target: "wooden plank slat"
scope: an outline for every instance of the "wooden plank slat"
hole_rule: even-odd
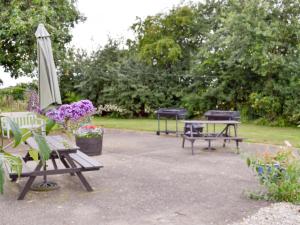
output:
[[[75,153],[70,154],[70,157],[79,164],[83,167],[86,168],[102,168],[103,166],[98,162],[87,155],[81,152],[82,151],[78,151]]]
[[[183,123],[196,124],[240,124],[240,122],[239,121],[231,120],[186,120],[182,121]]]
[[[80,151],[77,151],[77,153],[79,156],[87,161],[89,161],[89,163],[90,163],[94,166],[98,167],[102,167],[102,164],[100,163],[96,160],[90,157],[84,153]]]
[[[63,144],[56,141],[53,137],[54,136],[48,136],[47,135],[46,140],[51,150],[57,150],[66,149],[64,145],[63,147]]]
[[[79,147],[77,146],[72,142],[67,139],[66,139],[61,136],[57,136],[59,135],[55,136],[47,136],[52,138],[51,139],[55,145],[56,145],[57,149],[64,150],[64,149],[66,150],[71,149],[75,150],[73,149],[79,149]]]
[[[245,139],[246,138],[238,137],[221,137],[223,136],[217,137],[192,137],[184,135],[185,140],[186,139],[195,140],[241,140],[241,141]]]
[[[49,146],[52,151],[61,151],[78,150],[79,148],[79,147],[75,145],[75,144],[60,136],[45,136],[46,140]],[[33,137],[31,137],[27,139],[26,142],[29,146],[35,149],[38,149],[38,146],[36,142]]]
[[[85,168],[89,168],[93,167],[93,164],[92,164],[79,156],[77,153],[74,153],[70,154],[70,157],[75,161],[81,166]]]

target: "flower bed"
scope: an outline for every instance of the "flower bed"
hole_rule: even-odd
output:
[[[267,193],[257,197],[270,200],[283,201],[291,202],[296,203],[300,203],[300,162],[299,155],[294,153],[292,149],[285,149],[277,152],[273,154],[267,152],[262,155],[258,155],[255,157],[247,159],[247,164],[257,173],[260,183],[267,189]]]

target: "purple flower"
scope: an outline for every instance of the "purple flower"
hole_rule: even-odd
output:
[[[40,114],[41,112],[39,105],[39,98],[37,93],[35,93],[37,92],[33,90],[31,91],[30,91],[29,95],[29,99],[28,103],[27,110],[31,112],[35,112]]]
[[[261,166],[260,165],[257,169],[258,174],[261,175],[264,173],[263,167]]]
[[[65,121],[70,120],[73,122],[77,122],[82,119],[87,117],[90,116],[95,113],[95,109],[91,101],[87,100],[81,100],[81,101],[70,104],[65,104],[59,107],[58,109],[52,110],[46,113],[46,116],[53,120],[57,122],[62,123],[67,122]]]

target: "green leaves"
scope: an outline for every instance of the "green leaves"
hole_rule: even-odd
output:
[[[22,161],[20,157],[21,156],[16,156],[6,152],[4,154],[4,160],[10,168],[12,172],[14,172],[18,174],[19,177],[22,171]]]
[[[44,136],[34,133],[34,138],[38,145],[38,149],[37,149],[39,153],[40,157],[44,164],[49,158],[51,153],[51,151],[44,137]]]
[[[247,163],[253,170],[258,176],[260,183],[267,189],[267,193],[260,196],[267,200],[284,201],[295,203],[300,203],[300,160],[299,155],[295,154],[292,149],[285,149],[272,153],[266,152],[262,155],[258,155],[255,158],[247,159]]]
[[[48,118],[47,117],[46,124],[46,135],[48,135],[55,126],[56,125],[55,121]]]
[[[85,19],[76,8],[74,1],[35,1],[13,0],[15,1],[0,1],[0,21],[2,21],[0,25],[0,38],[1,42],[0,55],[0,65],[4,66],[5,70],[9,71],[14,78],[23,75],[33,75],[36,65],[36,39],[34,33],[39,23],[44,23],[50,34],[51,34],[54,51],[54,59],[62,65],[65,58],[65,44],[71,41],[71,37],[70,28],[74,26],[77,23]]]
[[[6,119],[12,131],[14,138],[14,147],[16,147],[21,143],[22,137],[22,133],[18,125],[19,124],[16,124],[13,120],[8,117],[4,118]]]
[[[39,159],[39,151],[38,151],[34,149],[30,149],[28,152],[30,156],[34,161],[38,161]]]
[[[5,174],[4,167],[5,166],[4,163],[5,163],[10,167],[11,171],[17,173],[19,177],[20,176],[22,169],[22,162],[21,158],[5,152],[1,152],[0,155],[0,194],[3,194],[4,190],[3,186],[4,186],[5,177],[4,172]]]
[[[6,120],[11,129],[14,136],[14,146],[12,147],[17,147],[20,143],[26,141],[26,139],[33,135],[36,142],[37,142],[38,147],[39,148],[35,150],[33,149],[29,150],[29,154],[33,159],[37,161],[41,159],[44,164],[49,158],[51,153],[51,151],[46,141],[44,136],[37,134],[33,131],[24,131],[24,133],[22,133],[17,124],[11,119],[7,117],[5,117]],[[9,172],[17,173],[19,177],[22,171],[22,159],[18,156],[16,156],[4,151],[3,142],[0,148],[0,192],[2,195],[3,191],[4,177],[4,169],[3,171],[4,163],[11,171]],[[5,148],[12,145],[8,144]]]
[[[197,17],[196,12],[195,5],[189,4],[191,5],[179,6],[174,8],[167,13],[163,14],[157,14],[154,16],[149,16],[143,21],[140,20],[131,27],[137,36],[137,42],[138,52],[141,59],[151,65],[169,70],[173,67],[177,68],[185,68],[189,67],[190,56],[201,43],[200,35],[204,26],[199,26],[198,22],[203,23],[202,21],[198,21],[195,17]]]
[[[167,12],[149,16],[143,20],[139,19],[131,28],[136,33],[136,39],[128,41],[128,48],[123,49],[117,41],[110,40],[108,44],[94,52],[89,57],[84,51],[81,55],[72,50],[64,64],[63,74],[60,78],[62,94],[65,102],[77,98],[89,98],[96,106],[103,105],[116,105],[126,111],[126,115],[120,116],[145,116],[160,107],[170,107],[183,106],[189,110],[191,116],[201,116],[208,109],[238,110],[243,111],[243,118],[251,120],[262,118],[267,124],[280,125],[290,123],[296,124],[300,119],[300,78],[299,74],[300,66],[300,19],[300,0],[272,1],[258,0],[240,1],[236,0],[226,1],[216,1],[210,0],[205,3],[180,5],[175,7]]]

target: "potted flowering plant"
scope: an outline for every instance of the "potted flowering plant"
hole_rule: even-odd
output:
[[[90,125],[85,125],[87,126],[83,126],[76,130],[75,135],[76,140],[76,144],[81,150],[82,151],[88,155],[93,156],[102,154],[103,133],[103,129],[100,128],[96,126]]]
[[[87,100],[83,100],[70,104],[65,104],[56,109],[51,110],[46,113],[46,116],[57,123],[63,126],[64,130],[68,131],[75,134],[76,143],[80,150],[85,153],[89,155],[98,155],[102,153],[102,148],[103,130],[95,126],[89,125],[85,125],[90,123],[90,118],[96,111],[96,110],[91,101]]]

